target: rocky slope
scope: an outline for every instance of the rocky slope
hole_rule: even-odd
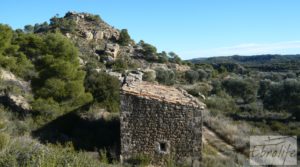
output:
[[[139,67],[146,69],[148,68],[153,69],[157,68],[172,69],[180,71],[186,71],[190,69],[189,66],[179,65],[175,63],[171,63],[163,64],[145,60],[145,56],[146,57],[154,56],[149,53],[145,53],[145,48],[138,43],[137,45],[131,38],[129,43],[125,45],[120,42],[121,31],[108,24],[104,21],[97,15],[93,15],[88,13],[83,13],[69,12],[63,17],[59,18],[55,17],[50,20],[50,24],[48,28],[43,31],[39,31],[39,33],[52,32],[58,29],[67,37],[72,40],[75,45],[79,48],[80,53],[80,63],[84,65],[90,62],[102,62],[100,63],[114,62],[118,58],[122,58],[127,60],[125,61],[130,61],[130,63],[135,64]]]
[[[23,79],[18,78],[12,73],[8,71],[4,70],[0,68],[0,78],[1,82],[0,87],[0,100],[3,105],[9,108],[13,111],[17,111],[23,113],[23,114],[30,111],[31,109],[30,102],[29,102],[32,96],[31,90],[30,83],[22,80]]]

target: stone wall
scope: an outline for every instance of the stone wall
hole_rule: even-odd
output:
[[[165,166],[168,161],[172,159],[176,161],[179,164],[188,163],[198,167],[201,159],[202,143],[202,118],[201,111],[203,108],[192,106],[161,101],[157,99],[153,99],[146,97],[123,92],[121,95],[121,160],[125,162],[138,155],[143,155],[149,157],[151,160],[151,164],[161,166]]]

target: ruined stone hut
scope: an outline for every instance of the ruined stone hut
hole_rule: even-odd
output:
[[[193,166],[199,166],[202,154],[202,111],[206,105],[194,98],[185,91],[176,88],[140,81],[122,85],[121,96],[121,161],[126,162],[140,156],[146,156],[150,158],[152,164],[163,166],[171,159],[180,164],[187,163]]]

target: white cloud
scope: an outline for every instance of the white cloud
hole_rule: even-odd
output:
[[[286,42],[266,43],[251,43],[241,44],[233,46],[216,48],[199,50],[191,51],[192,52],[181,53],[181,55],[186,56],[189,58],[205,57],[216,56],[240,55],[247,55],[268,54],[295,54],[300,53],[300,41],[284,41]]]

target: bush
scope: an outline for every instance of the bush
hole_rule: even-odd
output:
[[[102,166],[102,164],[98,161],[89,156],[85,153],[81,152],[76,152],[72,145],[68,145],[64,146],[60,145],[50,145],[50,144],[46,146],[41,144],[36,141],[29,138],[21,137],[23,138],[18,138],[11,142],[3,153],[0,153],[0,166],[3,167],[19,166],[23,167],[28,166],[34,166],[32,167],[39,166],[43,167],[54,166],[67,166],[82,167],[80,166],[89,167]]]
[[[50,19],[50,26],[54,29],[58,29],[62,32],[64,33],[69,32],[73,33],[75,31],[76,23],[73,19],[61,18],[57,18],[59,17],[55,16]]]
[[[201,94],[205,96],[208,96],[211,91],[212,88],[211,85],[210,85],[206,83],[199,83],[192,85],[187,85],[182,87],[188,92],[188,93],[196,97],[199,97]]]
[[[146,81],[150,82],[154,82],[156,78],[156,74],[155,71],[149,70],[148,71],[144,71],[143,74],[143,80]]]
[[[19,46],[14,43],[16,43],[15,38],[12,37],[15,35],[11,28],[5,25],[0,25],[0,66],[1,66],[11,71],[15,74],[23,78],[27,78],[28,80],[28,76],[33,69],[33,64],[27,58],[25,54],[21,52],[20,51]]]
[[[169,59],[169,58],[166,52],[165,51],[161,51],[163,52],[157,54],[158,56],[158,63],[167,63]]]
[[[186,80],[191,84],[192,84],[199,79],[199,73],[197,71],[189,70],[191,71],[186,71],[185,76]]]
[[[173,85],[175,82],[176,76],[174,72],[170,70],[166,70],[161,68],[159,68],[155,70],[156,72],[156,79],[159,83],[167,85]]]
[[[89,73],[85,80],[85,86],[87,90],[88,91],[92,93],[94,97],[94,101],[99,103],[105,106],[109,111],[114,112],[118,112],[119,110],[119,106],[120,94],[119,96],[120,83],[118,79],[107,74],[103,72],[99,72],[99,73],[94,71],[94,72]]]
[[[113,62],[112,69],[115,71],[123,73],[128,69],[128,64],[126,60],[119,58],[117,59]]]
[[[211,97],[206,100],[205,103],[207,105],[208,109],[210,109],[212,113],[217,113],[221,112],[225,114],[232,113],[234,113],[238,111],[239,109],[235,102],[232,98],[232,97],[224,93],[223,97],[219,97],[217,96]]]
[[[127,46],[130,44],[131,40],[131,38],[129,34],[128,35],[128,30],[126,29],[122,29],[120,33],[120,36],[118,42],[120,45]]]
[[[130,164],[136,166],[136,165],[141,166],[146,166],[150,164],[150,158],[146,155],[138,154],[140,155],[136,155],[131,158],[128,160],[126,161]]]
[[[137,45],[141,47],[142,47],[142,48],[141,52],[146,60],[151,61],[156,61],[158,60],[157,53],[157,48],[150,44],[146,43],[145,42],[141,40]]]
[[[177,54],[173,52],[169,52],[169,58],[170,56],[169,60],[170,62],[178,64],[182,64],[182,60],[181,59]]]
[[[241,98],[243,99],[245,103],[250,103],[256,100],[258,86],[256,84],[254,80],[248,79],[227,79],[222,82],[222,85],[226,92],[230,94],[231,96]]]
[[[222,91],[222,85],[220,81],[218,80],[212,80],[212,87],[213,87],[211,91],[211,94],[219,95]]]
[[[8,134],[1,132],[0,133],[0,151],[4,149],[7,145],[10,139],[10,136]]]
[[[85,18],[87,21],[91,21],[98,22],[98,23],[102,20],[100,16],[98,15],[93,15],[89,14],[88,16],[87,14]]]
[[[100,162],[105,163],[103,164],[108,164],[109,162],[109,160],[107,156],[107,151],[105,150],[100,150],[99,152]]]
[[[209,78],[209,74],[204,70],[200,69],[197,70],[199,76],[199,80],[202,81],[203,81]]]
[[[264,106],[268,109],[276,111],[287,111],[291,113],[298,119],[300,118],[300,111],[299,113],[300,105],[300,83],[298,80],[294,79],[288,79],[281,82],[271,84],[269,89],[266,94],[263,100],[264,104]]]

